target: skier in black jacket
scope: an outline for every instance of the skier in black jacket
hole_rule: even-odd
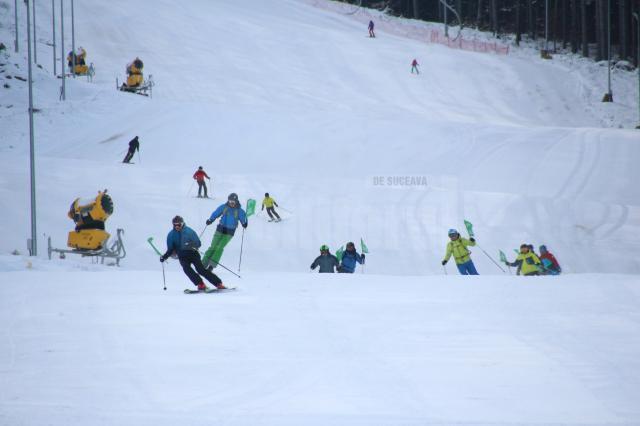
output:
[[[321,255],[316,258],[310,267],[313,270],[319,266],[319,273],[335,273],[335,269],[339,267],[339,262],[336,256],[330,254],[328,245],[322,245],[320,249]]]

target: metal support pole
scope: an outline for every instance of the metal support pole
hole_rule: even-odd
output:
[[[64,7],[63,9],[64,0],[60,0],[60,10],[61,32],[61,70],[62,78],[60,99],[64,101],[66,98],[66,90],[65,83],[66,71],[64,49]]]
[[[549,0],[545,0],[545,51],[548,51],[548,38],[549,30],[548,32],[549,22]]]
[[[53,45],[53,70],[54,76],[57,75],[57,68],[56,47],[56,36],[55,25],[56,27],[55,18],[55,0],[51,0],[52,8],[52,31],[53,37],[52,35]]]
[[[15,12],[15,52],[19,52],[18,32],[18,0],[14,0]]]
[[[445,37],[449,38],[448,29],[448,21],[447,8],[447,4],[444,5],[444,15],[445,33]],[[445,0],[445,4],[447,1],[448,0]]]
[[[29,0],[26,0],[27,4],[27,22],[28,44],[28,85],[29,107],[29,121],[30,143],[30,178],[31,200],[31,225],[30,256],[37,256],[37,242],[36,219],[35,175],[34,146],[33,100],[32,79],[31,42],[31,34],[30,30],[31,20],[29,8]]]
[[[74,0],[71,0],[71,18],[72,40],[72,75],[75,79],[76,75],[75,71],[76,63],[76,59],[75,38],[75,27],[74,6]]]
[[[35,0],[31,0],[32,4],[33,16],[33,55],[34,53],[33,59],[35,64],[37,64],[37,51],[36,24],[36,15]]]
[[[637,40],[636,40],[638,52],[637,51],[638,59],[638,63],[636,69],[638,76],[638,104],[639,122],[635,129],[640,129],[640,15],[637,13],[632,13],[637,22]]]
[[[608,67],[608,88],[606,93],[603,98],[603,102],[613,102],[612,92],[611,87],[611,0],[607,0],[607,45]]]

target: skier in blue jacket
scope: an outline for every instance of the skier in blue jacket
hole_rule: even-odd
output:
[[[231,193],[228,197],[227,203],[221,205],[214,211],[206,222],[207,226],[213,223],[216,219],[220,218],[211,245],[207,250],[203,258],[203,263],[207,269],[212,269],[217,266],[221,257],[225,247],[233,237],[239,222],[240,222],[243,228],[247,228],[248,224],[246,213],[240,206],[237,194]]]
[[[160,257],[160,261],[163,262],[174,253],[177,255],[184,272],[198,289],[198,290],[203,291],[207,289],[200,275],[202,275],[218,289],[222,289],[226,288],[218,276],[209,271],[203,266],[198,249],[202,245],[195,231],[185,225],[184,219],[180,216],[175,216],[172,221],[173,229],[167,234],[167,251]],[[191,268],[193,264],[195,271]]]
[[[338,272],[343,273],[354,273],[357,263],[364,264],[365,260],[365,254],[358,254],[356,251],[354,242],[347,242],[346,249],[342,255],[341,264],[338,268]]]

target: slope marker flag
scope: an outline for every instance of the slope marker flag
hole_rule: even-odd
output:
[[[469,237],[474,237],[473,227],[472,223],[466,220],[464,220],[464,223],[468,233]]]
[[[369,253],[368,247],[367,247],[362,238],[361,239],[361,252],[367,254]]]
[[[344,246],[342,246],[337,250],[335,255],[339,262],[340,261],[341,263],[343,255],[344,251]]]
[[[252,199],[248,199],[247,202],[246,213],[247,218],[255,213],[256,200]]]
[[[500,257],[500,261],[505,263],[509,262],[508,261],[504,252],[500,250],[499,253]]]

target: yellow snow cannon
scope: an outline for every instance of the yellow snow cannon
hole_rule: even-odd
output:
[[[116,87],[120,90],[138,94],[150,97],[152,88],[154,84],[151,74],[147,80],[144,80],[143,71],[144,64],[137,56],[132,62],[127,65],[126,69],[127,77],[126,81],[119,85],[118,79],[116,79]]]
[[[73,71],[71,72],[76,75],[89,75],[89,66],[86,65],[86,56],[87,54],[85,48],[79,47],[76,52],[70,51],[67,58],[69,69]],[[75,66],[73,65],[75,61]]]
[[[68,215],[76,224],[74,231],[69,232],[67,246],[79,250],[100,250],[109,238],[110,234],[105,231],[105,222],[113,212],[113,202],[106,189],[103,191],[99,191],[98,196],[93,199],[85,200],[77,198],[71,205]]]

